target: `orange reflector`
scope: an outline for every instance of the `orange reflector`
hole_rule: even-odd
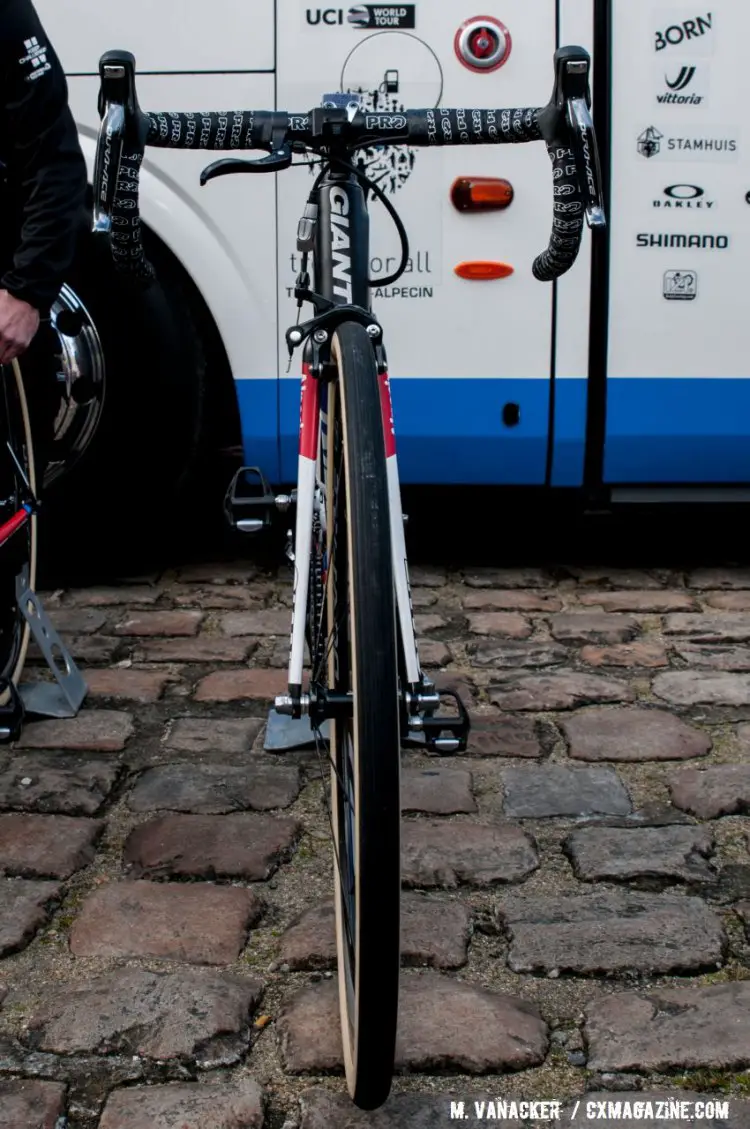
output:
[[[458,264],[454,269],[456,274],[462,278],[472,280],[494,280],[508,277],[514,273],[514,269],[510,264],[488,261],[470,261]]]
[[[508,207],[514,198],[514,189],[506,179],[487,177],[460,177],[455,180],[451,189],[451,199],[457,210],[465,212],[474,211],[500,210]]]

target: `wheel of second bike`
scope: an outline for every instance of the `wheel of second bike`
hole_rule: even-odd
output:
[[[33,516],[0,547],[0,681],[0,707],[6,707],[10,697],[7,683],[19,684],[28,649],[30,629],[17,604],[17,592],[23,587],[34,588],[36,580],[37,535],[37,517]],[[10,365],[0,368],[2,391],[0,395],[0,526],[17,513],[29,493],[36,496],[36,481],[30,420],[19,363],[15,361]]]
[[[352,693],[352,718],[330,720],[331,784],[338,977],[343,1049],[348,1089],[354,1103],[365,1110],[380,1107],[389,1095],[394,1070],[400,961],[400,756],[396,627],[385,446],[377,371],[371,343],[362,327],[346,323],[334,335],[332,351],[339,375],[328,387],[326,501],[328,569],[326,596],[329,647],[328,690]]]

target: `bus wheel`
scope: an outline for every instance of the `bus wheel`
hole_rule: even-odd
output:
[[[48,487],[45,520],[40,519],[40,532],[57,561],[71,554],[77,562],[124,571],[147,566],[175,534],[173,518],[182,499],[199,449],[204,402],[205,355],[176,265],[158,264],[158,280],[143,288],[114,273],[108,248],[88,236],[83,243],[68,285],[85,306],[95,326],[101,346],[104,390],[100,418],[87,449],[75,466]],[[49,560],[48,553],[41,551],[41,561]]]

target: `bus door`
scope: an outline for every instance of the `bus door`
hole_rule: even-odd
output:
[[[395,283],[385,281],[399,264],[399,239],[390,217],[376,200],[371,205],[371,278],[384,280],[373,290],[373,307],[382,322],[390,364],[401,477],[404,482],[544,485],[550,472],[550,439],[553,288],[533,280],[530,264],[547,243],[552,219],[551,168],[542,143],[533,145],[425,149],[377,148],[365,153],[369,175],[389,195],[409,233],[410,255],[406,273]],[[277,7],[277,108],[305,111],[330,91],[356,91],[371,108],[535,106],[552,91],[557,7],[555,0],[493,0],[474,9],[466,0],[432,0],[396,5],[320,5],[314,0],[279,0]],[[285,172],[278,177],[278,233],[280,334],[298,317],[292,291],[299,263],[295,247],[296,226],[317,166]],[[282,341],[279,359],[282,468],[285,481],[296,473],[299,379],[298,355],[287,379],[288,356]],[[507,181],[509,205],[487,213],[462,210],[453,203],[456,180],[489,177]],[[483,282],[460,277],[455,268],[481,260],[508,265],[505,277]],[[579,364],[572,345],[565,364]],[[568,425],[580,404],[565,415]]]
[[[591,316],[608,327],[602,478],[606,485],[747,483],[750,479],[750,334],[745,277],[750,249],[750,137],[741,117],[750,92],[746,47],[750,39],[750,6],[743,0],[628,0],[628,4],[610,3],[613,47],[611,62],[612,115],[609,301],[605,289]]]

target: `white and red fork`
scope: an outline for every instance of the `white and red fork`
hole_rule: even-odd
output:
[[[293,604],[288,682],[290,693],[276,698],[276,712],[293,715],[307,712],[308,698],[302,692],[305,640],[306,611],[309,590],[313,521],[316,505],[321,506],[321,499],[315,497],[316,481],[319,460],[324,464],[327,457],[326,427],[328,419],[321,414],[321,388],[318,379],[312,376],[309,364],[304,363],[302,369],[296,522],[293,559],[294,569]],[[407,684],[417,686],[422,679],[414,623],[407,560],[390,386],[387,372],[378,376],[385,443],[394,582],[403,651],[404,668]],[[321,445],[319,431],[325,440]]]

